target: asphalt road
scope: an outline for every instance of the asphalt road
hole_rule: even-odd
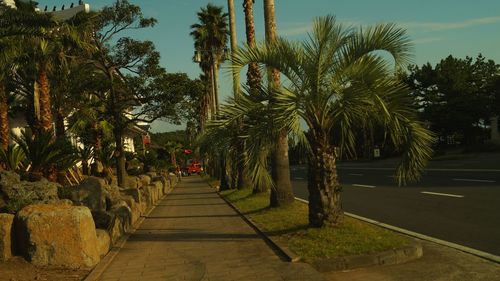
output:
[[[338,169],[340,182],[344,186],[342,200],[345,211],[419,233],[469,247],[492,254],[500,256],[500,170],[494,169],[444,168],[434,167],[426,171],[421,182],[404,187],[398,187],[394,182],[393,174],[395,169],[377,163],[365,164],[351,164],[339,165]],[[304,166],[293,166],[291,170],[294,189],[296,196],[307,200],[307,172]]]

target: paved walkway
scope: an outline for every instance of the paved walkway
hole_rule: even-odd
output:
[[[164,199],[158,205],[129,239],[99,279],[108,281],[117,280],[217,280],[323,280],[321,275],[305,263],[290,263],[282,261],[242,218],[221,199],[206,183],[196,176],[186,178]]]

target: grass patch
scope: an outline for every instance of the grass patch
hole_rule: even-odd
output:
[[[220,186],[220,181],[216,178],[209,176],[211,175],[205,174],[201,174],[203,175],[200,175],[202,179],[206,181],[210,186],[214,188],[218,186]]]
[[[221,193],[225,198],[231,202],[243,213],[251,218],[265,232],[287,244],[290,249],[307,261],[344,256],[373,253],[402,247],[410,244],[411,240],[404,236],[352,218],[346,217],[340,226],[333,228],[308,228],[308,205],[297,201],[292,205],[282,208],[269,208],[269,193],[252,195],[252,189],[243,190],[228,190]]]

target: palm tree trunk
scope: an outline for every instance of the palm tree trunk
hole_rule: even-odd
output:
[[[236,27],[235,20],[236,22],[235,15],[234,0],[228,0],[228,6],[230,34],[230,41],[232,54],[236,51],[237,47],[237,42]],[[238,98],[240,89],[239,85],[240,81],[240,76],[239,72],[234,70],[232,73],[233,81],[233,94],[235,99]]]
[[[63,110],[58,110],[56,114],[56,122],[55,133],[57,138],[61,138],[65,136],[65,126],[64,121],[65,117],[62,111]]]
[[[8,147],[10,139],[10,130],[8,116],[8,105],[6,89],[4,84],[0,82],[0,144],[0,148],[6,150]]]
[[[225,152],[221,152],[219,155],[220,161],[220,191],[229,189],[229,187],[227,175],[226,158],[226,154]]]
[[[50,95],[49,81],[47,71],[47,67],[45,63],[41,63],[39,71],[38,82],[40,87],[39,90],[40,119],[41,125],[41,129],[44,131],[53,131],[53,119],[51,106]],[[49,181],[56,182],[58,173],[56,166],[52,165],[53,166],[48,167],[44,173],[44,175]]]
[[[243,5],[245,17],[245,23],[247,43],[249,47],[254,48],[256,44],[255,39],[255,33],[253,13],[253,0],[244,0]],[[261,83],[261,75],[257,63],[251,63],[248,65],[247,78],[247,83],[250,88],[250,93],[255,93],[253,92],[258,91]]]
[[[272,174],[275,187],[271,191],[271,198],[270,196],[271,207],[277,207],[290,204],[294,201],[294,197],[290,178],[288,148],[288,139],[286,131],[282,131],[279,135],[276,141],[276,148],[272,155]],[[265,33],[266,37],[266,43],[269,44],[276,40],[276,26],[275,15],[274,0],[264,0]],[[268,78],[271,86],[277,88],[280,84],[280,73],[275,69],[271,69]]]
[[[47,74],[47,70],[45,64],[41,64],[39,72],[39,78],[38,82],[40,86],[39,92],[40,106],[40,112],[41,126],[43,130],[48,131],[53,130],[53,120],[50,99],[50,95],[49,82]]]
[[[218,73],[219,71],[217,63],[214,63],[213,67],[214,71],[214,98],[214,116],[216,116],[219,111],[219,105],[218,86]]]
[[[215,115],[215,102],[214,104],[215,98],[214,100],[215,94],[215,89],[214,76],[214,72],[213,63],[212,65],[209,72],[210,86],[210,94],[208,100],[208,105],[209,110],[207,116],[208,120],[210,120],[214,117],[211,116]]]
[[[275,182],[275,187],[271,190],[270,199],[270,203],[271,207],[278,207],[284,205],[291,204],[295,200],[291,185],[290,178],[290,173],[288,151],[288,139],[286,131],[282,131],[280,135],[274,152],[272,155],[272,177]]]
[[[26,122],[30,128],[33,133],[35,133],[40,130],[41,130],[41,125],[39,117],[39,111],[37,115],[37,112],[39,108],[38,103],[39,105],[39,87],[35,86],[34,85],[33,94],[33,95],[28,96],[26,112],[25,111],[25,116]],[[37,85],[36,81],[34,84]]]
[[[309,157],[308,170],[309,211],[309,224],[313,227],[321,227],[325,225],[334,226],[339,224],[342,220],[343,214],[341,203],[341,187],[338,181],[338,177],[336,167],[336,157],[334,147],[329,143],[327,134],[320,132],[315,132],[307,134],[312,151]]]

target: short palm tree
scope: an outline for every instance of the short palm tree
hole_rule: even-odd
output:
[[[311,226],[337,225],[342,219],[341,196],[342,187],[337,178],[336,161],[339,154],[335,148],[339,147],[340,152],[353,153],[355,144],[355,125],[367,120],[381,124],[392,142],[402,153],[401,163],[396,170],[396,178],[401,185],[408,181],[417,180],[431,154],[432,134],[418,122],[407,87],[396,78],[388,61],[376,51],[385,51],[392,56],[398,68],[409,61],[411,45],[404,31],[391,24],[382,24],[364,29],[345,28],[331,16],[315,19],[313,30],[308,39],[301,43],[296,43],[281,39],[269,46],[262,45],[257,48],[240,48],[233,57],[233,64],[237,69],[254,62],[278,69],[286,79],[289,85],[271,93],[261,95],[261,100],[256,100],[248,95],[236,102],[232,102],[221,110],[221,119],[215,122],[217,126],[223,127],[243,116],[268,116],[273,122],[253,122],[252,137],[247,137],[248,142],[259,142],[277,131],[284,129],[296,133],[309,148],[308,188],[309,192],[309,221]],[[248,152],[255,158],[258,150]],[[307,128],[303,129],[300,122],[305,122]],[[333,143],[333,139],[339,139],[338,143]],[[331,134],[337,134],[335,138]]]

